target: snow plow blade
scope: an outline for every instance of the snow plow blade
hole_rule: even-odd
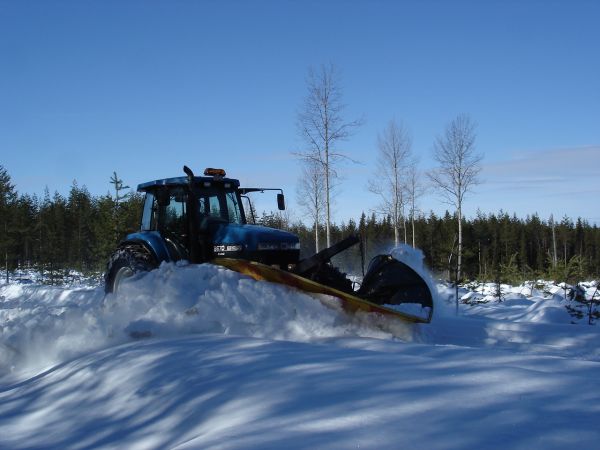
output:
[[[421,294],[421,298],[414,301],[405,301],[406,296],[401,291],[393,293],[385,292],[391,297],[383,304],[377,304],[353,294],[336,289],[292,273],[259,263],[240,259],[224,258],[216,258],[210,262],[249,276],[258,281],[266,281],[278,283],[293,287],[308,293],[329,295],[338,298],[345,310],[352,313],[359,312],[375,313],[413,323],[429,323],[432,317],[433,305],[431,294],[425,282],[408,266],[398,261],[394,261],[411,272],[408,277],[408,281],[414,285],[416,281],[422,283],[417,287]],[[391,285],[383,283],[388,290]],[[379,288],[376,292],[382,292]]]

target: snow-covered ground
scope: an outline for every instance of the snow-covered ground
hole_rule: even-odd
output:
[[[473,449],[478,448],[567,449],[600,449],[600,334],[597,327],[573,319],[566,311],[560,288],[541,291],[504,287],[504,302],[494,301],[489,287],[483,286],[476,292],[461,291],[460,295],[471,304],[461,304],[456,315],[451,290],[440,285],[432,323],[417,326],[367,315],[348,317],[331,298],[319,300],[284,286],[255,281],[226,269],[209,265],[166,265],[129,283],[118,298],[104,297],[102,287],[50,287],[32,283],[0,284],[0,448],[255,449],[399,449]]]

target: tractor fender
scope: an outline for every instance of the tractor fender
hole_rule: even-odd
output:
[[[163,261],[170,262],[174,260],[171,257],[167,246],[162,236],[158,232],[152,231],[140,232],[129,234],[119,245],[120,248],[131,244],[141,245],[151,253],[158,265]]]

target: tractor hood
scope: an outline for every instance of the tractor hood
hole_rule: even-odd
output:
[[[215,246],[242,246],[245,251],[276,250],[300,250],[299,237],[289,232],[262,226],[244,224],[220,223],[216,223],[211,231],[213,242]]]

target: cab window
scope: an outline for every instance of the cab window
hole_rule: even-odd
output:
[[[198,209],[200,216],[208,217],[219,218],[230,223],[234,223],[243,224],[243,219],[239,198],[236,192],[232,190],[228,191],[220,189],[200,189],[197,194],[199,205]]]
[[[141,231],[146,231],[153,230],[153,221],[155,227],[155,221],[153,216],[155,216],[154,211],[154,196],[152,193],[148,192],[145,197],[141,226]]]
[[[235,192],[228,192],[226,195],[227,209],[229,217],[229,222],[231,223],[242,224],[241,206],[238,201],[238,197],[236,196]]]
[[[186,195],[182,189],[174,189],[170,192],[169,199],[169,204],[164,207],[162,230],[179,235],[186,234],[187,230],[186,223]]]

